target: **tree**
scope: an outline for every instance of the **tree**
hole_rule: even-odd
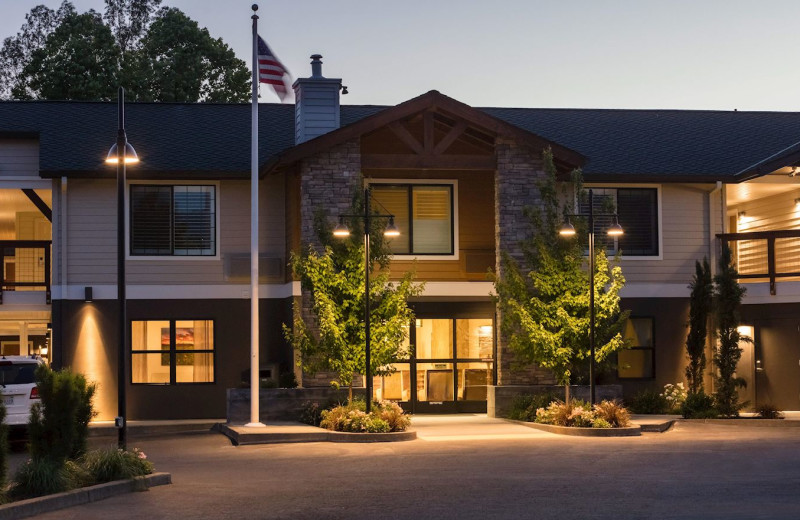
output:
[[[569,385],[586,364],[590,355],[589,336],[589,278],[584,266],[584,240],[565,240],[557,233],[567,209],[558,202],[567,198],[563,190],[560,198],[552,154],[548,149],[543,155],[546,177],[539,185],[542,202],[540,206],[528,209],[532,235],[522,242],[523,258],[521,263],[502,251],[502,275],[494,277],[496,298],[501,314],[500,330],[508,339],[510,348],[516,355],[519,364],[534,363],[553,372],[559,384],[564,385],[567,398]],[[619,292],[625,281],[619,265],[610,266],[604,248],[600,247],[596,254],[595,292],[596,360],[599,364],[625,345],[620,333],[629,313],[619,311]],[[581,171],[574,171],[573,178],[576,196],[583,196]],[[586,238],[586,229],[579,229],[579,237]]]
[[[24,95],[23,99],[33,98],[33,93],[25,90],[20,84],[22,70],[30,60],[34,51],[43,47],[47,38],[61,23],[67,16],[77,14],[74,7],[69,1],[65,0],[57,10],[53,10],[43,5],[36,6],[25,16],[25,22],[16,36],[6,38],[0,51],[0,99],[10,98],[12,89],[16,87],[23,89]]]
[[[46,40],[44,46],[34,51],[28,63],[23,67],[19,83],[12,88],[12,95],[18,99],[27,99],[31,93],[36,93],[36,97],[47,99],[86,100],[112,100],[116,94],[117,75],[119,64],[119,52],[110,29],[104,25],[101,18],[97,13],[92,11],[82,14],[69,14]]]
[[[741,357],[742,350],[739,346],[740,341],[751,341],[748,337],[741,336],[739,332],[741,302],[746,291],[737,281],[738,274],[734,265],[730,248],[725,244],[719,262],[719,273],[714,277],[715,285],[714,304],[716,321],[718,328],[718,344],[715,350],[714,359],[717,372],[715,380],[715,402],[718,412],[724,416],[737,416],[744,403],[739,403],[737,389],[745,384],[744,379],[735,376],[737,365]]]
[[[352,401],[352,387],[355,375],[359,374],[371,377],[391,374],[394,370],[391,365],[409,354],[402,346],[414,313],[406,304],[409,298],[421,293],[423,285],[413,282],[414,272],[406,272],[399,281],[390,282],[388,268],[391,255],[382,233],[384,223],[378,218],[373,219],[370,253],[371,361],[367,370],[365,359],[365,277],[363,231],[364,222],[357,218],[350,220],[351,237],[344,240],[334,238],[325,214],[320,212],[315,217],[318,237],[323,246],[321,254],[309,245],[302,254],[292,254],[291,263],[294,272],[309,295],[314,324],[310,326],[303,320],[300,307],[295,302],[293,326],[284,325],[285,337],[301,355],[303,368],[308,372],[331,371],[338,375],[338,384],[349,386],[348,398]],[[358,214],[363,202],[360,192],[354,196],[351,213]]]
[[[207,29],[201,27],[178,9],[166,8],[159,12],[141,42],[141,48],[133,59],[130,68],[125,74],[131,87],[131,100],[147,101],[192,102],[196,101],[213,102],[247,102],[250,96],[250,74],[247,67],[222,40],[212,38]]]
[[[246,66],[221,39],[212,38],[209,32],[176,8],[158,8],[163,0],[105,0],[106,6],[103,17],[91,10],[79,15],[71,3],[65,0],[57,12],[41,5],[32,9],[18,34],[5,40],[0,51],[0,98],[108,100],[114,98],[117,85],[126,86],[131,101],[218,102],[246,102],[250,95],[250,74]]]
[[[690,285],[691,292],[690,299],[689,333],[686,341],[686,345],[689,361],[685,371],[688,384],[688,392],[694,394],[703,390],[703,374],[706,364],[705,350],[708,328],[708,321],[712,308],[713,286],[708,258],[704,258],[702,264],[696,260],[696,272]]]
[[[123,60],[128,52],[137,48],[141,39],[146,32],[155,13],[163,0],[107,0],[103,18],[113,33],[120,50]]]

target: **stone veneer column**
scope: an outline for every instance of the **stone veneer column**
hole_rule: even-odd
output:
[[[360,140],[354,140],[333,147],[303,160],[300,171],[300,195],[301,241],[303,248],[310,244],[320,251],[321,247],[314,225],[315,214],[322,208],[333,223],[338,215],[349,212],[354,190],[358,187],[361,165]],[[303,374],[302,387],[329,386],[330,382],[337,378],[335,373],[319,373],[313,376]],[[308,325],[313,323],[309,293],[303,290],[302,301],[302,314]],[[310,329],[314,331],[313,325]]]
[[[500,253],[505,251],[518,261],[523,257],[519,242],[529,236],[531,232],[529,219],[523,214],[526,207],[539,205],[541,201],[539,189],[536,185],[545,175],[540,152],[526,146],[519,146],[512,140],[498,139],[496,144],[497,166],[495,177],[495,234],[496,272],[502,276]],[[512,371],[513,352],[508,350],[508,340],[498,330],[497,347],[498,385],[551,384],[555,381],[550,371],[533,367],[524,370]],[[498,309],[498,324],[501,317]]]

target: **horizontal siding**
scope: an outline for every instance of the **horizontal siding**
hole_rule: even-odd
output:
[[[116,209],[115,182],[110,180],[70,180],[68,195],[68,284],[112,284],[116,282]],[[250,248],[250,183],[246,181],[222,181],[219,188],[220,206],[220,259],[128,260],[126,269],[127,283],[133,285],[170,284],[225,284],[224,261],[226,255],[248,255]],[[285,258],[284,192],[283,179],[279,176],[271,176],[261,182],[259,231],[261,255]]]
[[[37,140],[29,139],[0,139],[0,180],[4,177],[16,177],[23,176],[38,177],[39,173],[39,144]]]
[[[660,228],[662,235],[661,246],[662,260],[625,260],[624,255],[620,264],[627,283],[689,283],[695,271],[695,261],[709,256],[709,192],[715,187],[711,184],[701,185],[663,184],[661,188],[661,217]],[[714,214],[715,222],[722,220],[717,210]],[[712,208],[719,207],[712,204]]]

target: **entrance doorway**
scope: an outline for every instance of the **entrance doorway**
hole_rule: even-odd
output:
[[[486,413],[487,387],[496,383],[494,329],[493,318],[431,318],[419,317],[411,324],[409,338],[409,356],[407,361],[394,364],[395,372],[388,376],[379,376],[374,379],[375,399],[398,401],[405,410],[414,413],[453,413],[457,412]]]
[[[800,411],[800,321],[793,319],[760,320],[756,325],[755,357],[756,401],[757,405],[770,404],[781,410]]]

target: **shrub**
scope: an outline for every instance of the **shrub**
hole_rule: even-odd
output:
[[[88,383],[84,376],[65,369],[54,371],[44,365],[37,367],[35,375],[41,401],[32,406],[29,425],[30,452],[33,459],[47,458],[56,461],[78,458],[86,452],[88,435],[88,424],[94,414],[91,402],[97,387],[92,383]]]
[[[539,408],[546,408],[550,403],[560,398],[553,392],[548,392],[543,393],[529,394],[522,394],[514,397],[509,414],[510,419],[530,422],[534,421],[536,417],[536,413]]]
[[[627,409],[619,402],[605,400],[594,406],[594,412],[596,417],[595,422],[600,421],[606,422],[612,427],[627,427],[630,423],[630,415]],[[598,427],[595,423],[594,427]]]
[[[83,485],[73,462],[69,464],[65,461],[46,458],[32,458],[18,468],[14,477],[15,484],[9,489],[9,496],[16,500],[36,497],[66,491]]]
[[[656,390],[647,389],[638,393],[632,398],[626,401],[627,406],[630,411],[636,414],[663,414],[669,411],[669,404],[666,398]]]
[[[676,385],[670,384],[665,385],[664,390],[661,395],[666,401],[670,413],[680,413],[681,408],[688,394],[686,389],[682,383],[677,383]]]
[[[592,425],[593,428],[612,428],[613,426],[608,422],[602,418],[597,417],[594,421]]]
[[[706,418],[716,418],[719,414],[715,407],[714,398],[702,392],[689,394],[683,404],[681,411],[684,418],[693,418],[697,419]]]
[[[298,387],[298,383],[294,371],[289,371],[285,372],[281,372],[278,377],[278,387],[290,389]]]
[[[364,403],[356,401],[346,405],[340,405],[328,410],[322,410],[321,415],[322,419],[319,425],[324,428],[335,431],[363,433],[384,433],[394,431],[404,431],[410,424],[410,419],[396,403],[377,403],[370,414],[366,414]]]
[[[110,447],[89,452],[83,456],[80,462],[89,475],[93,483],[102,483],[117,480],[128,479],[152,473],[154,468],[153,464],[146,459],[146,455],[141,451],[135,448],[131,451]]]
[[[410,416],[407,415],[397,403],[391,402],[382,402],[381,407],[380,418],[388,423],[390,432],[405,431],[410,425],[411,421]]]
[[[756,410],[756,415],[761,418],[768,419],[781,419],[785,417],[782,412],[772,404],[765,403],[758,406]]]

